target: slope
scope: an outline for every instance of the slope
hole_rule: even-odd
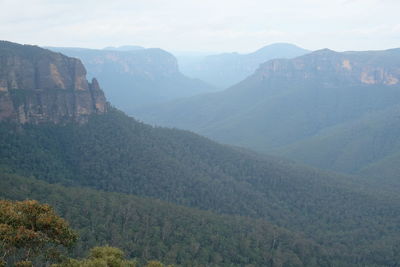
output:
[[[371,164],[377,167],[376,163],[384,159],[400,152],[400,137],[399,118],[400,106],[396,105],[380,111],[367,113],[359,119],[341,124],[325,129],[316,135],[301,141],[279,149],[278,153],[283,156],[289,157],[321,168],[356,174],[363,170],[363,175],[369,175],[366,170]],[[379,169],[388,171],[396,169],[397,162],[392,162],[392,164],[385,164],[385,167]]]
[[[313,137],[325,129],[361,119],[399,104],[400,96],[400,48],[383,51],[351,52],[340,53],[325,49],[290,60],[272,60],[264,64],[250,77],[225,91],[171,102],[145,109],[137,109],[134,115],[144,121],[155,124],[192,130],[221,142],[244,146],[263,152],[273,153],[281,148]]]
[[[380,251],[396,244],[397,239],[389,239],[399,229],[396,223],[400,215],[396,198],[391,194],[381,193],[376,189],[351,178],[321,172],[274,159],[267,159],[252,153],[220,145],[188,132],[161,128],[155,128],[139,123],[112,108],[106,115],[93,115],[87,124],[47,125],[1,126],[0,163],[23,175],[32,175],[43,180],[78,186],[86,186],[108,191],[120,192],[161,199],[170,202],[226,214],[241,215],[264,219],[292,231],[304,233],[307,237],[327,246],[335,253],[342,253],[348,263],[370,262],[381,263],[393,260],[389,253]],[[370,242],[380,243],[379,248],[371,247]],[[382,261],[370,255],[381,254]]]

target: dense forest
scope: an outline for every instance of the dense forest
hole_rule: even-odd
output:
[[[31,178],[24,178],[20,176],[9,174],[2,170],[0,182],[0,193],[3,198],[21,200],[28,198],[35,199],[48,203],[55,207],[59,214],[71,222],[71,227],[78,230],[80,238],[73,251],[73,256],[80,257],[84,256],[89,248],[100,245],[109,245],[122,248],[126,253],[127,257],[135,259],[141,264],[147,261],[157,259],[180,266],[317,266],[329,264],[329,257],[320,246],[302,236],[274,226],[263,220],[258,220],[237,216],[225,216],[166,203],[158,200],[117,193],[107,193],[84,188],[66,187],[59,185],[53,185]]]
[[[240,149],[218,144],[207,139],[186,131],[153,127],[141,123],[112,108],[106,115],[92,115],[87,124],[45,125],[16,125],[3,123],[0,129],[0,162],[7,170],[21,176],[32,177],[30,181],[15,177],[8,180],[16,182],[12,185],[3,185],[1,196],[14,199],[32,198],[51,203],[82,233],[85,249],[103,242],[128,248],[130,258],[139,255],[153,255],[167,263],[188,264],[189,258],[198,259],[190,252],[181,253],[187,256],[166,256],[168,249],[161,248],[173,246],[174,240],[187,244],[185,248],[200,242],[204,232],[217,236],[215,242],[225,242],[217,247],[210,246],[207,251],[218,251],[229,244],[236,244],[230,255],[236,255],[242,249],[240,239],[236,234],[244,223],[242,237],[250,238],[247,246],[261,246],[255,238],[260,236],[259,222],[273,240],[270,223],[297,233],[305,243],[287,242],[301,262],[314,262],[325,259],[333,265],[337,262],[350,266],[390,266],[397,261],[399,214],[398,196],[358,179],[319,171]],[[136,227],[133,218],[140,220],[139,225],[151,222],[155,229],[161,230],[169,215],[181,219],[183,215],[175,214],[178,210],[200,215],[193,215],[180,235],[178,230],[170,233],[179,235],[166,239],[158,245],[159,237],[152,239],[144,232],[148,228]],[[206,213],[147,199],[133,206],[160,205],[173,208],[146,208],[146,216],[135,215],[124,203],[140,200],[132,194],[209,211],[213,213]],[[308,251],[310,246],[308,242],[313,242],[335,258],[325,257],[323,252],[301,258],[292,246]],[[70,189],[57,185],[48,185],[35,179],[65,186],[82,186],[113,193],[101,193],[81,188]],[[216,228],[208,229],[202,224],[196,227],[194,222],[208,216],[218,221],[206,224]],[[259,262],[265,259],[259,254],[249,259],[238,260],[239,264]],[[198,264],[214,262],[213,253],[200,258]],[[168,222],[179,228],[182,220]],[[133,229],[141,233],[136,236],[127,234]],[[220,217],[214,213],[225,214],[235,217]],[[230,256],[221,258],[226,261],[234,258]],[[267,242],[263,246],[271,246],[271,239]],[[127,220],[123,221],[124,216],[132,216]],[[4,175],[2,182],[7,182]],[[61,200],[64,195],[68,200]]]

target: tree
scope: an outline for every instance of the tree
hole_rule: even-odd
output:
[[[165,265],[158,261],[149,261],[146,266],[147,267],[164,267],[166,266]],[[165,267],[173,267],[173,265],[169,265],[167,266]]]
[[[118,248],[107,246],[102,247],[95,247],[91,249],[88,258],[82,260],[70,259],[65,262],[61,264],[56,264],[52,267],[136,267],[136,262],[134,261],[124,259],[124,252]]]
[[[8,262],[13,262],[17,265],[22,266],[29,266],[34,258],[42,257],[42,261],[49,261],[59,259],[62,247],[71,247],[76,241],[78,236],[69,226],[67,222],[56,214],[52,207],[46,204],[41,204],[35,200],[17,201],[0,200],[0,260],[4,265]]]
[[[70,259],[60,264],[53,264],[52,267],[134,267],[138,266],[137,262],[133,260],[126,260],[124,257],[124,253],[121,249],[113,247],[107,246],[101,247],[95,247],[91,249],[89,255],[86,259],[78,260],[74,259]],[[173,267],[173,265],[166,266],[160,262],[155,260],[147,262],[146,267]]]

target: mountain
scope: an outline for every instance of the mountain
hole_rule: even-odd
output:
[[[86,121],[89,115],[105,113],[106,107],[106,100],[95,78],[90,84],[86,79],[86,71],[80,61],[33,46],[21,45],[0,40],[0,63],[1,67],[0,78],[0,120],[8,120],[23,123],[36,123],[52,121],[56,123],[74,121]]]
[[[268,45],[254,52],[248,54],[230,53],[211,55],[203,57],[178,56],[179,65],[182,72],[190,77],[197,78],[202,80],[219,88],[224,89],[237,83],[249,76],[258,68],[260,64],[274,58],[291,58],[306,54],[309,51],[291,44],[283,43],[277,43],[275,44]]]
[[[373,184],[360,178],[321,171],[276,158],[265,156],[243,149],[221,144],[187,131],[149,126],[139,122],[110,106],[105,112],[91,114],[85,122],[55,123],[51,120],[41,123],[20,123],[16,121],[0,121],[0,197],[13,199],[34,198],[51,203],[84,235],[80,247],[107,243],[131,249],[133,257],[140,254],[146,259],[153,257],[184,266],[294,266],[395,266],[399,259],[400,238],[398,234],[400,214],[398,194],[378,184]],[[2,72],[12,67],[1,65]],[[191,258],[197,265],[190,265]]]
[[[78,48],[64,48],[50,47],[51,50],[62,53],[71,57],[79,58],[84,64],[88,71],[89,77],[96,77],[99,81],[108,99],[117,107],[129,113],[132,109],[143,106],[182,97],[186,97],[201,93],[213,91],[213,87],[197,79],[188,78],[179,71],[177,61],[173,55],[163,50],[154,48],[149,49],[131,48],[133,47],[108,48],[101,50]]]
[[[125,46],[116,47],[108,46],[110,47],[105,47],[103,50],[121,51],[132,51],[145,49],[144,47],[140,46],[129,45],[125,45]]]
[[[261,66],[252,76],[225,91],[171,102],[147,109],[138,110],[135,115],[146,122],[192,130],[221,142],[249,147],[261,152],[275,153],[311,164],[318,167],[328,168],[338,171],[350,171],[358,169],[386,155],[382,148],[392,146],[383,141],[396,138],[397,111],[396,106],[400,104],[400,48],[383,51],[347,52],[340,53],[325,49],[292,59],[278,59],[269,61]],[[367,158],[373,151],[371,146],[380,147],[381,151],[373,157]],[[381,136],[373,137],[370,131],[380,132]],[[371,145],[371,137],[379,141]],[[335,153],[342,154],[342,158],[336,158]]]

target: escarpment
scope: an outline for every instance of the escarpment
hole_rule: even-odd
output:
[[[107,106],[105,96],[95,78],[89,83],[86,78],[86,71],[80,60],[34,46],[17,44],[4,41],[0,41],[0,121],[6,120],[21,123],[32,123],[36,124],[45,122],[64,123],[72,121],[82,123],[86,121],[90,114],[100,114],[106,112]]]
[[[291,60],[285,59],[275,59],[262,64],[255,74],[260,80],[281,81],[290,81],[294,83],[308,83],[321,84],[327,86],[372,85],[377,85],[388,86],[400,84],[400,64],[398,63],[400,58],[400,49],[394,49],[383,51],[347,52],[340,53],[327,49],[323,49]]]

